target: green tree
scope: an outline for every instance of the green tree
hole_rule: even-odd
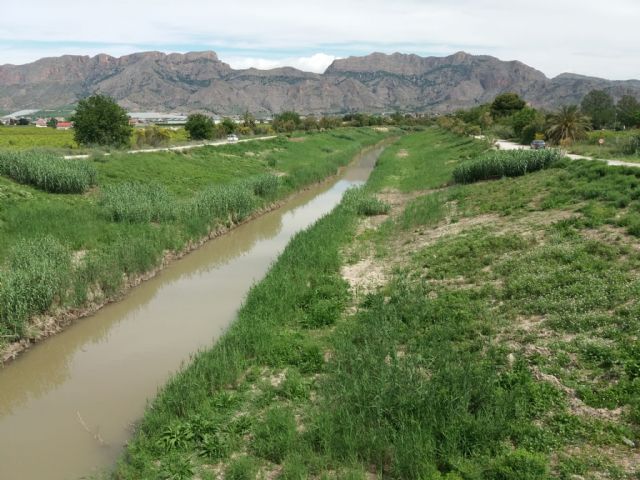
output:
[[[273,122],[273,128],[278,132],[291,132],[296,129],[300,128],[301,122],[300,116],[297,112],[293,111],[285,111],[275,116]]]
[[[225,136],[231,134],[235,132],[237,127],[236,123],[230,118],[228,117],[224,117],[221,122],[220,125],[221,130]]]
[[[613,98],[609,94],[602,90],[591,90],[583,99],[581,103],[581,108],[582,112],[590,117],[593,128],[600,129],[613,124],[616,113]]]
[[[562,106],[559,111],[550,115],[548,119],[547,137],[553,144],[568,145],[574,141],[585,137],[587,132],[591,127],[589,118],[582,113],[577,105]]]
[[[515,136],[519,139],[520,143],[527,144],[534,140],[536,133],[544,132],[545,126],[545,118],[543,114],[534,108],[526,107],[509,118],[514,131]]]
[[[58,121],[56,118],[52,117],[47,122],[47,127],[55,129],[56,128],[57,128]]]
[[[526,102],[517,94],[512,92],[508,92],[499,95],[495,98],[490,107],[492,114],[495,118],[507,117],[521,110],[526,106]]]
[[[214,124],[211,118],[201,113],[188,115],[187,121],[185,125],[185,129],[188,133],[189,137],[194,140],[213,139],[214,131]]]
[[[132,130],[126,110],[119,106],[113,98],[104,95],[96,94],[79,101],[76,111],[72,119],[74,123],[74,136],[77,143],[84,145],[94,145],[124,147],[130,145]]]
[[[634,96],[628,95],[624,95],[619,100],[616,107],[618,121],[626,127],[632,127],[640,124],[639,120],[640,118],[640,103]]]
[[[332,117],[324,116],[319,120],[318,124],[320,129],[330,129],[339,127],[341,124],[341,120],[336,117]]]
[[[254,115],[247,110],[243,115],[243,119],[242,126],[254,130],[256,126],[256,120]]]
[[[306,116],[303,122],[303,126],[304,130],[309,131],[316,130],[319,128],[318,123],[318,121],[314,115],[309,115],[307,116]]]

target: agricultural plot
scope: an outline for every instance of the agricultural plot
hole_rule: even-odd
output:
[[[73,137],[73,130],[58,130],[51,128],[40,128],[33,126],[0,126],[0,149],[13,149],[24,150],[36,148],[47,148],[67,150],[76,150],[78,147]]]
[[[236,322],[216,346],[197,355],[192,364],[173,378],[151,406],[113,477],[117,478],[303,478],[560,479],[638,478],[640,426],[639,325],[640,255],[637,248],[640,171],[584,162],[556,160],[545,168],[519,177],[455,185],[452,172],[481,153],[482,145],[432,129],[403,138],[385,152],[365,189],[348,193],[340,207],[305,233],[296,236],[264,280],[253,288]]]
[[[40,128],[33,126],[0,126],[0,149],[17,150],[48,149],[71,154],[75,154],[79,151],[89,151],[89,149],[80,146],[75,142],[73,130],[58,130],[51,128]],[[184,128],[173,129],[169,128],[156,128],[155,132],[161,132],[161,135],[151,135],[155,131],[151,128],[147,129],[136,128],[132,134],[131,143],[131,148],[143,148],[180,145],[189,143],[190,141]]]

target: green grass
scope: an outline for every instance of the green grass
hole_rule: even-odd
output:
[[[31,185],[41,190],[52,193],[83,193],[96,184],[97,172],[94,165],[84,160],[68,160],[51,153],[34,151],[20,152],[0,151],[0,173],[20,183]]]
[[[282,139],[192,150],[185,154],[159,153],[98,157],[89,161],[68,161],[74,166],[97,172],[97,189],[86,194],[52,194],[0,177],[0,268],[5,272],[0,283],[0,294],[5,306],[0,314],[0,323],[3,333],[0,343],[30,335],[27,318],[55,307],[82,308],[91,296],[97,301],[118,295],[123,286],[123,274],[136,275],[157,267],[165,251],[180,250],[191,241],[198,240],[220,226],[230,226],[245,219],[259,209],[335,172],[339,166],[347,164],[358,151],[383,139],[384,135],[369,129],[345,129],[339,135],[333,132],[307,136],[305,142],[292,142]],[[11,266],[9,259],[17,245],[46,237],[65,248],[69,260],[77,258],[69,269],[66,262],[59,263],[66,282],[56,295],[45,297],[46,309],[33,302],[29,292],[36,291],[38,279],[35,275],[22,274]],[[37,157],[49,169],[58,175],[58,164],[49,157]],[[46,176],[41,188],[58,191],[49,187],[50,178]],[[31,154],[21,153],[17,157],[29,159]],[[19,315],[10,314],[11,309],[21,309]]]
[[[626,468],[618,461],[636,454],[624,443],[640,439],[639,351],[637,347],[640,256],[630,229],[619,223],[636,209],[639,172],[580,162],[559,161],[550,168],[519,177],[453,187],[430,193],[424,191],[449,183],[456,164],[479,153],[482,147],[434,129],[403,137],[384,153],[367,187],[348,194],[334,212],[295,237],[263,281],[253,287],[233,326],[215,346],[201,353],[163,389],[147,411],[113,478],[156,478],[169,465],[190,460],[191,474],[206,476],[212,465],[223,466],[229,478],[255,478],[258,471],[286,478],[344,478],[515,479],[638,478],[637,465]],[[381,288],[354,299],[341,276],[341,268],[353,249],[388,267],[388,279]],[[408,194],[404,210],[394,214],[373,233],[358,229],[369,200],[391,188]],[[198,433],[203,426],[225,439],[213,441],[213,458]],[[170,455],[159,441],[170,425],[179,440]],[[587,408],[619,408],[624,413],[610,417]]]
[[[486,145],[473,139],[461,137],[448,133],[436,128],[431,128],[418,135],[411,135],[387,149],[378,162],[375,170],[368,184],[369,188],[376,190],[391,188],[404,192],[409,192],[415,190],[437,188],[445,185],[450,182],[451,174],[456,166],[468,159],[474,158],[486,149]]]
[[[579,154],[596,158],[611,159],[622,159],[626,161],[640,161],[640,129],[631,129],[623,131],[594,131],[589,133],[586,139],[576,142],[568,148],[573,153]],[[605,140],[604,146],[599,144],[600,138]]]

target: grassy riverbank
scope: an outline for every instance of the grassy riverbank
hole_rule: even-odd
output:
[[[455,166],[481,153],[482,145],[434,129],[404,137],[386,150],[366,188],[349,194],[333,213],[294,238],[266,278],[252,289],[235,323],[216,346],[195,356],[194,362],[172,380],[150,406],[113,477],[120,479],[149,478],[336,478],[514,479],[638,478],[640,422],[639,322],[640,254],[637,249],[636,211],[640,206],[640,171],[603,166],[597,163],[557,161],[546,169],[514,178],[451,186]]]
[[[82,161],[82,173],[89,168],[92,175],[86,186],[97,185],[82,194],[49,194],[53,186],[69,184],[70,172],[67,164],[46,162],[46,155],[19,154],[8,159],[0,177],[0,347],[18,339],[36,338],[55,326],[56,319],[92,308],[117,295],[140,276],[157,268],[175,252],[181,251],[217,230],[242,221],[263,208],[310,184],[332,175],[361,149],[382,139],[382,134],[370,129],[347,129],[338,131],[305,135],[294,141],[285,138],[192,150],[182,153],[167,152],[131,155],[122,154]],[[32,319],[40,314],[50,318]]]

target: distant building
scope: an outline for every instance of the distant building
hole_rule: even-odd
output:
[[[72,122],[68,122],[64,121],[62,122],[58,122],[56,128],[59,130],[68,130],[74,127]]]
[[[133,125],[165,124],[163,125],[180,124],[184,124],[187,120],[187,116],[179,113],[172,113],[168,114],[155,112],[129,112],[128,114],[129,118],[137,123]]]
[[[35,122],[35,126],[39,128],[46,128],[47,126],[47,120],[43,118],[38,118]]]

